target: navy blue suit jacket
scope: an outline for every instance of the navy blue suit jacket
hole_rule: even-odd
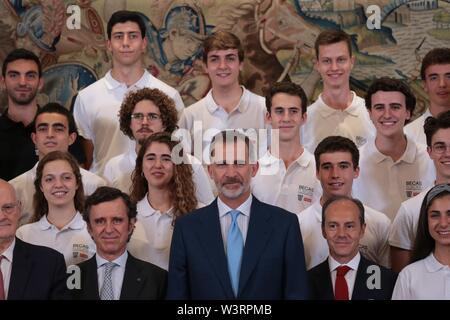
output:
[[[22,241],[16,237],[15,246],[13,252],[13,259],[7,300],[36,300],[59,299],[69,299],[67,286],[66,282],[67,278],[66,267],[63,255],[53,249],[46,247],[33,245]]]
[[[390,300],[396,282],[397,274],[389,269],[384,268],[361,256],[360,263],[359,263],[351,300]],[[311,299],[318,300],[335,300],[328,260],[327,258],[325,261],[308,271],[311,288]],[[369,289],[366,281],[373,282],[368,278],[375,274],[373,270],[368,267],[375,266],[379,267],[380,273],[380,285],[379,289],[375,288]]]
[[[274,206],[263,203],[253,197],[250,217],[241,266],[238,294],[237,299],[304,299],[308,297],[307,277],[302,239],[296,215]],[[168,299],[235,299],[230,281],[222,236],[216,199],[208,206],[197,210],[177,220],[173,234],[169,264]]]

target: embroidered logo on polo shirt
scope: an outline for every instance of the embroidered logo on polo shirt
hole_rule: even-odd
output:
[[[298,194],[298,201],[302,202],[300,201],[311,203],[314,190],[314,188],[307,186],[303,185],[299,185]]]
[[[89,245],[85,244],[80,244],[74,243],[73,246],[73,258],[76,259],[78,258],[82,260],[85,260],[89,258]]]
[[[358,147],[360,147],[366,143],[367,141],[368,140],[364,137],[360,136],[356,136],[355,138],[355,142]]]
[[[409,180],[411,181],[406,181],[405,186],[406,197],[407,196],[409,198],[413,197],[419,194],[423,189],[422,185],[422,181],[418,180]]]

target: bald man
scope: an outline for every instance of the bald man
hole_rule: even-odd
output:
[[[29,300],[64,299],[68,297],[67,292],[66,280],[67,278],[64,259],[63,255],[52,249],[45,247],[32,245],[22,241],[14,236],[19,225],[19,220],[21,213],[21,205],[16,196],[14,188],[10,184],[5,181],[0,179],[0,300]]]

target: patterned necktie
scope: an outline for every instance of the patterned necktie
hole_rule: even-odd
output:
[[[243,250],[244,244],[242,235],[237,222],[237,218],[241,211],[233,210],[229,212],[231,216],[232,221],[231,222],[227,237],[227,251],[228,269],[233,290],[235,296],[236,298],[238,294],[239,282],[239,278],[241,265],[241,261]]]
[[[345,276],[349,270],[351,270],[352,269],[348,266],[345,265],[337,267],[337,273],[335,285],[335,300],[349,300],[349,295],[347,283],[345,277]]]
[[[4,286],[3,275],[0,267],[0,300],[5,300],[5,293]],[[4,257],[3,255],[0,255],[0,265],[1,267],[1,262]]]
[[[100,296],[101,300],[114,300],[114,294],[112,280],[112,273],[113,269],[117,266],[117,264],[112,262],[109,262],[104,264],[104,274],[103,285],[101,289],[101,293]]]

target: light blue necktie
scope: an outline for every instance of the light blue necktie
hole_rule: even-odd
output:
[[[113,269],[117,266],[117,264],[112,262],[107,262],[109,263],[105,263],[103,284],[101,289],[101,293],[100,296],[101,300],[114,300],[114,294],[112,280],[112,273]]]
[[[239,282],[239,278],[244,244],[242,234],[240,230],[237,222],[237,218],[241,212],[236,210],[229,211],[232,220],[231,222],[227,237],[227,252],[228,268],[233,291],[236,298],[238,294]]]

